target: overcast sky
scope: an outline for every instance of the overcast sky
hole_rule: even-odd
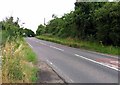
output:
[[[1,21],[7,17],[12,15],[12,16],[16,18],[17,17],[19,17],[20,21],[20,23],[26,23],[23,26],[33,30],[34,31],[36,31],[37,27],[39,24],[43,24],[44,22],[44,18],[46,18],[46,22],[48,22],[51,18],[52,20],[52,14],[54,14],[58,16],[61,16],[65,14],[63,13],[67,13],[73,10],[74,10],[74,4],[76,0],[0,0],[0,21]]]

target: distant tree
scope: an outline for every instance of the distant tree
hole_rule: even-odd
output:
[[[13,37],[14,36],[18,36],[19,35],[19,31],[17,31],[21,28],[20,27],[17,21],[18,21],[18,20],[14,22],[13,19],[12,15],[11,17],[9,17],[2,21],[1,24],[2,30],[6,30],[4,31],[8,32],[9,36]]]
[[[57,15],[53,14],[52,13],[52,18],[55,18],[53,19],[58,18]]]
[[[36,35],[40,35],[45,33],[45,25],[44,27],[41,23],[38,27],[38,29],[36,31]]]
[[[25,30],[24,28],[22,32],[23,36],[28,37],[34,37],[35,35],[35,33],[30,29],[25,28]]]

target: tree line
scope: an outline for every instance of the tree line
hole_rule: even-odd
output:
[[[18,17],[16,21],[14,21],[14,20],[12,16],[10,17],[9,17],[4,20],[0,22],[0,36],[2,36],[2,40],[1,44],[3,42],[4,44],[4,40],[5,42],[8,37],[10,41],[12,38],[16,39],[18,37],[25,37],[23,36],[27,37],[31,37],[35,36],[35,33],[31,30],[26,28],[20,27],[19,23],[19,19]]]
[[[40,24],[36,32],[37,35],[48,34],[59,37],[65,38],[69,37],[74,38],[81,40],[84,40],[96,42],[106,45],[120,46],[120,11],[120,2],[95,2],[97,3],[89,2],[76,2],[75,5],[75,10],[70,12],[59,18],[57,16],[53,15],[53,19],[48,22],[47,25],[44,25]]]

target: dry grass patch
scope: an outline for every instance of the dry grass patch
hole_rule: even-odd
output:
[[[20,40],[18,40],[14,42],[13,41],[11,42],[7,42],[3,48],[2,49],[2,56],[3,54],[2,61],[2,83],[32,83],[36,81],[37,79],[36,75],[37,71],[37,69],[34,64],[34,63],[36,60],[36,56],[31,49],[24,41],[25,40],[18,39]],[[29,52],[27,53],[34,54],[32,57],[34,57],[34,61],[29,61],[28,58],[29,60],[29,55],[26,55],[26,50]]]

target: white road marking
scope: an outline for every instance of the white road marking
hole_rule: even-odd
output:
[[[40,41],[35,41],[38,42]]]
[[[47,44],[40,42],[40,44],[47,46],[49,46]]]
[[[67,83],[73,83],[75,82],[71,79],[65,74],[56,66],[50,61],[47,59],[47,62],[52,65],[55,69],[58,69],[56,70],[60,72],[60,74],[61,74],[67,78],[70,82]]]
[[[92,51],[84,50],[87,52],[94,53],[99,55],[106,56],[113,58],[118,59],[119,56],[115,56],[107,54],[100,53]]]
[[[105,64],[115,68],[118,68],[118,66],[110,64],[111,63],[103,63]]]
[[[114,63],[119,64],[119,61],[110,61],[110,63]]]
[[[48,46],[47,44],[37,41],[35,42],[38,42],[43,45]]]
[[[64,51],[64,50],[53,46],[49,45],[46,44],[38,41],[35,42],[38,42],[43,45],[48,46],[52,48],[56,49],[60,51]]]
[[[33,48],[28,42],[27,42],[30,47]]]
[[[94,60],[81,56],[77,54],[74,55],[76,56],[84,59],[98,64],[109,68],[113,69],[117,71],[120,71],[120,70],[114,67],[112,67],[106,64],[98,62]]]
[[[50,45],[50,47],[61,51],[65,51],[64,50],[56,47]]]

